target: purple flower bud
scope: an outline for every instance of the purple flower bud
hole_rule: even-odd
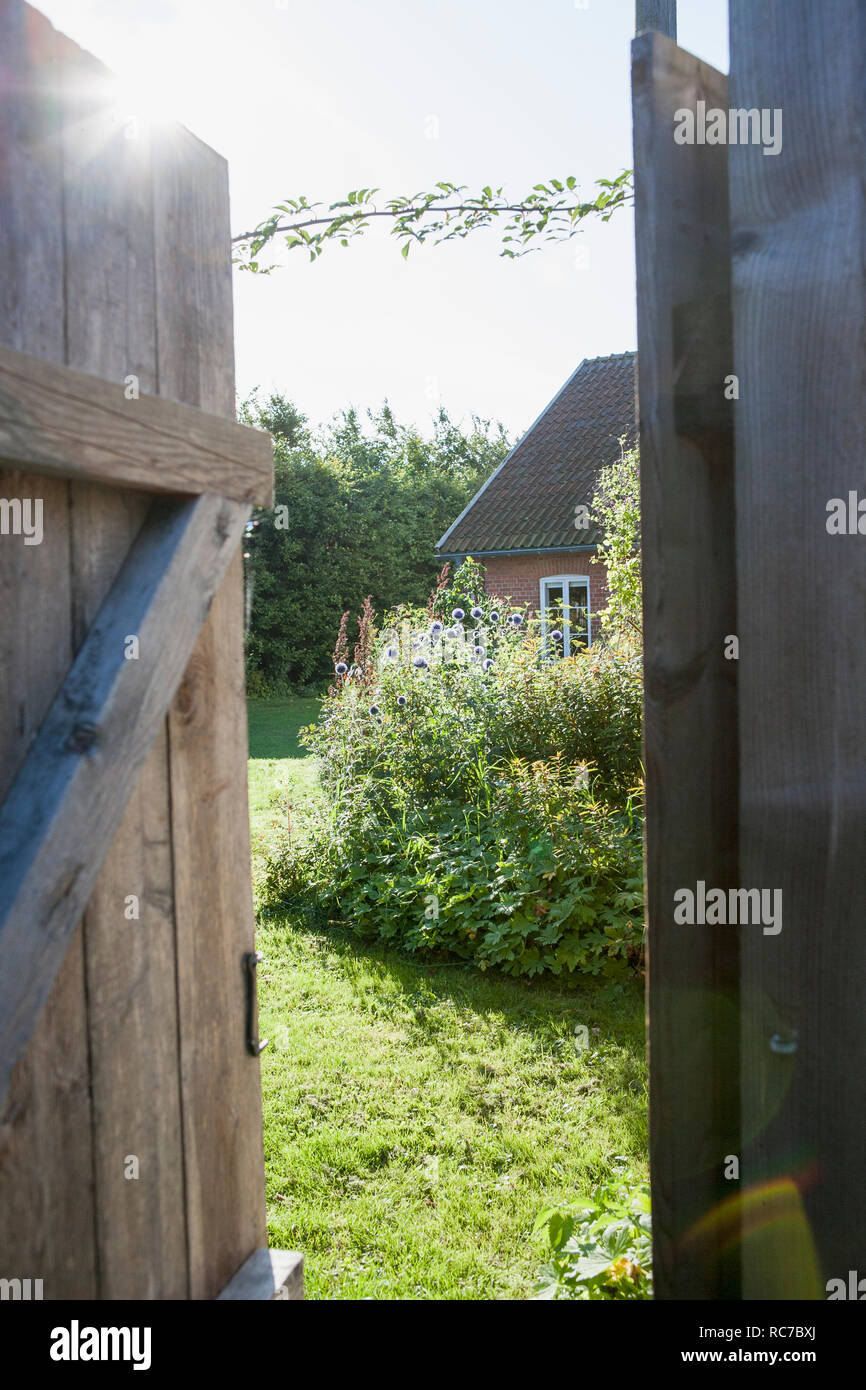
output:
[[[425,658],[421,656],[419,656],[413,659],[413,666],[419,669],[427,668],[428,664]]]
[[[474,619],[478,620],[483,617],[483,609],[476,605],[471,610],[470,616]]]
[[[473,655],[477,658],[484,657],[485,648],[480,645],[476,645],[473,649]]]
[[[555,629],[557,630],[552,631],[550,635],[552,640],[557,642],[562,640],[563,634],[559,629]]]
[[[397,704],[401,707],[405,707],[407,703],[407,697],[403,694],[397,695]]]
[[[483,663],[483,669],[485,672],[490,670],[494,664],[493,660],[488,658]]]
[[[371,716],[376,716],[380,714],[380,707],[375,704],[370,707],[370,711]]]
[[[345,662],[338,662],[335,667],[335,671],[337,675],[343,676],[348,672],[348,668]]]
[[[389,646],[386,650],[386,657],[389,659],[396,659],[399,654],[398,648],[393,646]]]
[[[431,624],[430,629],[431,634],[435,636],[439,634],[443,631],[443,623],[437,620]]]
[[[509,622],[515,627],[519,627],[523,625],[523,619],[522,614],[516,613],[511,615]]]
[[[495,624],[500,621],[500,613],[496,610],[492,610],[490,614],[490,622]]]
[[[465,618],[465,613],[463,609],[456,606],[452,611],[452,618],[456,621],[460,621]]]

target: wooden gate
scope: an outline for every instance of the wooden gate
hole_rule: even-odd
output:
[[[247,802],[240,540],[252,503],[267,504],[273,486],[270,439],[235,423],[227,169],[223,159],[178,125],[141,128],[119,107],[109,73],[20,0],[0,0],[0,567],[0,1081],[0,1277],[42,1279],[45,1298],[211,1298],[266,1241],[259,1063],[247,1047],[245,956],[253,950]]]
[[[821,1299],[863,1275],[866,1055],[861,986],[866,970],[862,860],[866,812],[863,611],[866,539],[857,519],[866,485],[864,218],[866,11],[862,0],[731,0],[731,80],[655,33],[634,40],[633,63],[644,587],[651,1150],[656,1294],[665,1298]],[[675,893],[773,893],[773,921],[676,921]],[[845,532],[827,525],[833,498],[848,518]],[[693,138],[673,138],[685,110],[695,121]]]

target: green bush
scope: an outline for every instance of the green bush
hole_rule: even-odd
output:
[[[565,1206],[550,1207],[542,1211],[536,1221],[534,1234],[545,1236],[549,1257],[539,1276],[537,1298],[545,1300],[639,1300],[652,1298],[652,1253],[649,1185],[628,1186],[621,1166],[610,1179],[596,1188],[591,1198],[577,1199]]]
[[[346,608],[354,614],[369,591],[381,609],[407,597],[422,604],[438,569],[434,543],[507,453],[508,440],[502,427],[474,418],[468,428],[455,424],[441,408],[433,421],[430,439],[396,420],[388,405],[364,418],[350,408],[322,429],[311,430],[302,414],[279,393],[261,401],[255,394],[241,408],[241,420],[270,431],[275,447],[275,507],[256,512],[246,535],[245,579],[249,614],[246,666],[249,691],[261,695],[324,689],[332,670],[329,659],[330,637]]]
[[[318,757],[326,803],[310,816],[302,846],[284,843],[270,859],[262,888],[264,901],[305,898],[330,917],[341,917],[363,936],[394,942],[407,951],[446,952],[513,975],[621,976],[639,960],[642,937],[642,852],[638,794],[640,771],[640,677],[635,660],[595,648],[562,662],[545,651],[537,626],[522,613],[471,591],[460,605],[451,586],[438,589],[427,611],[403,607],[390,615],[379,634],[366,607],[352,662],[342,642],[336,654],[341,672],[325,700],[320,721],[301,735]],[[459,573],[464,593],[478,576],[464,566]]]

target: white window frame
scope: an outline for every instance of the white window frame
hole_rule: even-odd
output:
[[[539,611],[541,619],[541,636],[546,639],[548,626],[546,615],[549,607],[546,598],[546,588],[550,585],[562,585],[564,598],[568,595],[566,606],[570,610],[571,604],[570,587],[573,583],[585,588],[586,598],[587,628],[587,646],[592,646],[592,620],[590,582],[589,576],[578,574],[545,575],[539,579]],[[571,635],[570,623],[565,620],[563,628],[563,655],[567,658],[571,653],[570,639]]]

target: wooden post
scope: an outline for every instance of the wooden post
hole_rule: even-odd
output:
[[[725,1155],[738,1153],[737,933],[728,926],[676,925],[674,893],[700,883],[724,890],[737,885],[736,834],[737,789],[736,662],[725,658],[726,637],[736,632],[731,404],[724,397],[725,377],[731,370],[726,150],[722,147],[674,142],[674,112],[703,98],[709,106],[727,106],[725,77],[655,32],[633,42],[633,74],[645,669],[645,731],[651,1154],[656,1295],[663,1298],[702,1299],[736,1296],[737,1274],[715,1258],[715,1242],[698,1238],[699,1223],[730,1193],[723,1176]]]
[[[677,21],[676,0],[635,0],[635,33],[637,37],[646,32],[656,31],[674,40],[677,36]]]
[[[780,153],[768,155],[758,142],[730,148],[735,360],[741,388],[736,420],[737,542],[740,591],[741,871],[743,884],[782,890],[782,932],[743,931],[743,1177],[755,1212],[743,1240],[743,1296],[749,1299],[827,1297],[826,1281],[866,1275],[863,1238],[866,1220],[866,1040],[862,986],[866,977],[866,771],[866,537],[857,528],[828,534],[828,502],[866,495],[866,416],[862,407],[866,369],[866,307],[864,169],[866,162],[866,11],[861,0],[731,0],[731,107],[766,108],[783,139]]]

